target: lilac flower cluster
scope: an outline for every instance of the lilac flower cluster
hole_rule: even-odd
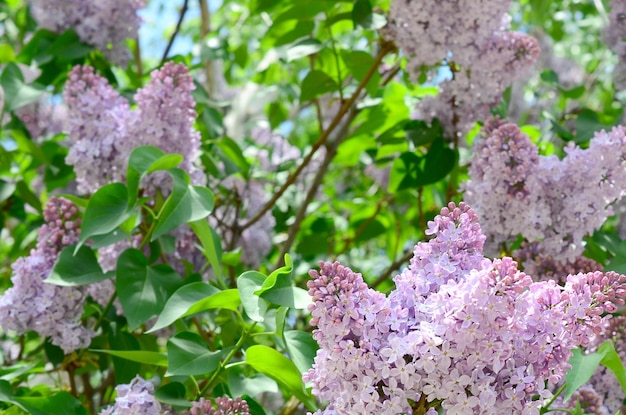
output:
[[[489,123],[483,134],[483,139],[476,142],[469,172],[471,180],[465,183],[465,198],[474,208],[484,223],[485,232],[493,243],[500,243],[514,238],[519,234],[531,242],[538,241],[539,247],[544,253],[564,261],[572,261],[583,252],[583,237],[598,229],[612,213],[611,204],[626,195],[626,129],[618,125],[609,132],[603,131],[596,133],[587,150],[570,143],[564,150],[567,155],[561,160],[554,156],[539,156],[536,146],[514,124]]]
[[[52,135],[58,134],[66,130],[67,118],[67,108],[63,105],[53,105],[43,99],[16,109],[16,116],[23,122],[32,139]]]
[[[80,220],[77,216],[78,210],[74,204],[64,198],[51,198],[44,210],[45,224],[38,230],[38,243],[28,257],[20,258],[12,264],[13,274],[11,278],[13,285],[0,298],[0,324],[4,330],[12,330],[20,334],[32,330],[45,337],[50,336],[52,343],[59,346],[67,353],[87,346],[94,334],[80,324],[85,297],[84,293],[76,287],[61,287],[43,282],[49,275],[60,252],[64,247],[77,242],[80,226]]]
[[[232,399],[228,397],[215,398],[215,405],[210,401],[203,398],[196,402],[193,402],[190,410],[183,412],[183,415],[249,415],[250,413],[249,407],[247,402],[240,398]]]
[[[116,387],[117,396],[113,405],[101,411],[98,415],[162,415],[162,410],[161,404],[154,398],[154,383],[144,380],[141,376],[137,375],[129,384],[123,384]]]
[[[31,14],[41,27],[59,33],[71,28],[76,32],[82,42],[92,45],[102,51],[109,60],[120,65],[125,65],[131,55],[124,45],[124,41],[129,38],[136,38],[141,20],[136,12],[145,6],[145,0],[111,0],[107,1],[87,0],[29,0]]]
[[[426,233],[434,237],[429,242],[416,244],[410,266],[393,279],[397,288],[387,297],[367,287],[361,275],[337,263],[320,263],[321,271],[312,271],[308,287],[314,302],[309,308],[312,314],[311,324],[317,327],[312,334],[320,346],[313,368],[304,375],[304,380],[312,383],[313,393],[330,404],[322,414],[359,413],[395,414],[402,413],[434,413],[441,408],[446,414],[539,414],[539,408],[567,371],[572,347],[586,344],[605,328],[609,317],[603,316],[623,303],[626,296],[626,276],[610,272],[570,275],[563,287],[553,282],[533,282],[530,276],[518,270],[517,263],[510,258],[490,260],[481,255],[485,239],[475,214],[464,202],[457,206],[451,203],[430,223]]]
[[[238,227],[255,216],[267,202],[267,197],[262,183],[254,180],[245,181],[231,176],[222,182],[222,186],[228,189],[232,189],[233,200],[217,207],[209,218],[210,222],[219,232],[227,249],[231,249],[235,246],[240,246],[242,250],[241,261],[248,266],[255,268],[259,266],[263,259],[270,251],[272,247],[272,240],[274,233],[275,220],[270,211],[264,214],[261,219],[249,227],[239,232]]]
[[[606,44],[618,55],[618,62],[617,67],[613,70],[615,84],[617,88],[622,89],[626,86],[626,41],[624,40],[626,37],[626,0],[611,0],[610,5],[611,11],[609,15],[609,24],[604,30],[604,36]]]
[[[568,275],[583,272],[603,271],[602,265],[591,259],[584,257],[577,257],[572,261],[560,261],[550,255],[545,254],[537,242],[529,243],[524,241],[518,250],[513,252],[513,256],[523,267],[525,273],[532,275],[537,280],[548,280],[552,279],[561,285],[565,283]]]
[[[452,79],[439,84],[440,93],[435,97],[426,97],[417,107],[421,117],[427,120],[438,118],[448,135],[466,133],[476,120],[485,120],[490,115],[490,108],[498,104],[505,89],[534,63],[540,52],[537,40],[525,34],[507,30],[509,18],[506,14],[511,1],[499,0],[465,1],[437,1],[433,0],[416,2],[397,0],[392,2],[390,12],[392,37],[409,60],[407,69],[415,75],[424,67],[438,66],[443,62],[452,72]]]
[[[64,97],[69,109],[70,131],[67,140],[71,147],[66,162],[75,168],[79,191],[89,193],[108,183],[124,180],[128,158],[133,149],[141,145],[154,145],[166,152],[183,154],[184,159],[182,166],[190,175],[194,184],[205,184],[205,177],[197,166],[199,154],[200,135],[193,127],[196,115],[194,101],[190,93],[194,88],[193,81],[185,65],[168,62],[161,69],[152,72],[150,83],[135,94],[138,110],[132,111],[127,100],[121,96],[105,79],[94,73],[93,67],[77,66],[71,71],[65,88]],[[166,194],[170,191],[162,182],[163,176],[153,175],[143,179],[142,188],[150,194],[158,188]]]

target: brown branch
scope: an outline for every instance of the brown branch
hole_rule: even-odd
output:
[[[204,42],[207,36],[211,32],[210,17],[210,10],[208,6],[208,0],[199,0],[200,4],[201,18],[201,24],[200,29],[201,41]],[[207,61],[204,65],[205,79],[206,77],[205,87],[210,98],[213,96],[214,89],[213,78],[213,67],[211,61]]]
[[[242,226],[242,230],[246,229],[259,220],[273,207],[276,202],[295,181],[300,174],[309,163],[319,148],[326,143],[330,135],[339,124],[344,115],[345,115],[356,101],[360,94],[376,71],[379,65],[386,54],[393,50],[391,44],[385,43],[382,46],[373,64],[359,84],[350,99],[344,102],[340,109],[327,128],[313,145],[310,151],[304,158],[302,162],[292,174],[291,174],[283,185],[263,207],[255,216]]]
[[[159,67],[162,66],[165,62],[172,46],[176,37],[180,31],[181,26],[188,8],[188,0],[184,0],[183,4],[174,32],[170,38],[165,50],[162,56]]]
[[[393,272],[398,269],[404,264],[412,258],[414,253],[414,249],[412,247],[411,250],[407,252],[400,258],[390,265],[386,270],[370,287],[375,288],[381,284],[390,277]]]

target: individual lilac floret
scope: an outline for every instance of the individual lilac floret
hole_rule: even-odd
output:
[[[228,397],[215,398],[215,405],[210,401],[203,398],[196,402],[193,402],[189,411],[184,411],[181,415],[249,415],[250,413],[248,403],[241,398],[232,399]]]
[[[154,383],[144,380],[141,376],[137,375],[129,384],[123,384],[116,387],[117,396],[113,405],[101,411],[98,415],[162,415],[162,410],[161,404],[155,400],[154,393]]]
[[[94,334],[80,324],[85,297],[77,287],[62,287],[43,282],[49,275],[60,252],[64,247],[77,242],[81,223],[77,216],[78,210],[70,201],[62,198],[51,198],[44,210],[45,224],[39,229],[37,247],[31,251],[30,256],[20,258],[12,264],[12,286],[0,298],[0,323],[4,330],[12,330],[20,334],[32,330],[44,337],[50,336],[52,343],[59,346],[67,353],[87,346]]]
[[[433,413],[439,409],[445,414],[513,414],[538,415],[541,407],[570,367],[568,363],[573,348],[590,344],[606,327],[610,317],[626,296],[626,276],[611,272],[570,275],[564,287],[552,281],[536,282],[517,268],[517,263],[510,258],[490,260],[481,256],[485,239],[474,212],[463,203],[458,206],[451,204],[429,224],[428,234],[434,236],[429,242],[418,244],[410,266],[394,279],[396,287],[389,297],[368,288],[361,275],[339,264],[321,263],[319,271],[311,271],[312,280],[307,284],[314,304],[309,307],[312,314],[311,324],[317,327],[312,335],[320,346],[313,367],[302,378],[312,384],[313,393],[330,404],[321,414],[344,413],[372,413],[388,415],[403,413]]]
[[[130,57],[129,49],[124,46],[124,41],[129,38],[136,38],[141,20],[136,12],[145,6],[145,0],[109,0],[105,1],[91,0],[29,0],[31,13],[41,27],[59,33],[71,28],[76,32],[82,42],[92,45],[102,51],[108,59],[117,64],[124,66]]]

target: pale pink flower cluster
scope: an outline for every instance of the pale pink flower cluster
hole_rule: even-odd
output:
[[[42,28],[61,33],[70,28],[74,29],[81,41],[97,48],[103,52],[108,59],[115,63],[124,66],[131,54],[124,44],[125,40],[131,38],[136,38],[141,20],[136,11],[146,6],[145,0],[109,0],[105,1],[91,0],[28,0],[32,15]]]
[[[489,117],[491,108],[499,103],[503,92],[534,63],[540,53],[537,39],[522,33],[507,31],[509,19],[507,13],[511,1],[501,0],[460,1],[446,0],[409,1],[403,0],[393,0],[390,9],[391,29],[392,37],[408,59],[407,70],[414,76],[423,70],[434,67],[437,74],[441,63],[449,67],[453,79],[440,82],[439,93],[436,97],[427,97],[416,106],[420,117],[428,121],[438,117],[448,136],[466,133],[475,122]]]
[[[61,198],[51,198],[44,210],[45,224],[38,230],[38,242],[36,248],[32,250],[29,256],[20,258],[12,264],[12,287],[5,291],[0,298],[0,324],[4,330],[12,330],[19,334],[32,330],[44,337],[50,337],[52,343],[59,346],[66,353],[88,346],[95,333],[83,326],[80,321],[86,296],[82,288],[59,286],[43,282],[49,276],[62,248],[77,242],[80,229],[80,220],[76,206],[68,200]]]
[[[562,160],[554,156],[539,156],[537,148],[516,125],[497,122],[489,124],[475,145],[471,165],[469,169],[470,180],[464,184],[465,200],[472,205],[483,223],[483,229],[491,242],[500,243],[516,238],[518,234],[531,242],[537,241],[542,253],[558,258],[562,261],[572,261],[584,251],[583,238],[599,228],[613,212],[611,205],[626,195],[626,128],[619,126],[608,132],[604,130],[596,133],[586,150],[571,143],[564,149],[566,155]]]
[[[313,367],[304,376],[304,381],[311,382],[314,395],[330,404],[319,414],[372,413],[390,415],[414,413],[468,415],[481,414],[536,415],[567,372],[572,347],[588,345],[605,328],[610,317],[626,296],[626,276],[610,272],[595,272],[568,276],[564,287],[553,282],[535,282],[517,268],[517,263],[510,258],[490,260],[482,256],[483,236],[476,214],[463,202],[458,207],[451,203],[429,225],[427,234],[434,236],[429,242],[416,245],[410,266],[394,279],[396,288],[388,297],[369,288],[360,275],[337,263],[320,263],[321,271],[311,271],[312,280],[307,284],[314,303],[309,308],[312,314],[313,336],[320,346]]]
[[[158,147],[165,152],[182,154],[184,158],[181,168],[185,169],[191,177],[193,184],[203,185],[206,180],[199,166],[200,135],[193,127],[196,118],[195,103],[190,93],[194,88],[193,80],[185,65],[168,62],[161,69],[152,72],[150,83],[135,94],[137,110],[131,110],[129,103],[102,77],[96,74],[93,68],[86,66],[77,66],[71,71],[65,88],[64,97],[69,109],[70,131],[67,139],[70,149],[66,162],[75,168],[79,192],[90,193],[109,182],[124,182],[129,155],[133,149],[142,145],[150,145]],[[152,195],[158,187],[164,193],[170,193],[160,174],[145,178],[141,187]]]

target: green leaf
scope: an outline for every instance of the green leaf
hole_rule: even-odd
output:
[[[17,65],[13,62],[9,62],[4,68],[0,77],[0,85],[4,91],[5,107],[7,111],[12,111],[37,100],[45,93],[45,89],[41,86],[37,84],[26,84],[21,71]]]
[[[2,202],[6,200],[13,195],[14,192],[16,188],[16,184],[0,180],[0,202]]]
[[[375,62],[375,59],[368,53],[364,51],[353,50],[341,50],[341,57],[347,68],[357,81],[362,81],[366,76]],[[371,96],[375,95],[381,80],[381,77],[378,71],[375,71],[366,85],[366,90]]]
[[[379,14],[373,13],[373,9],[369,0],[355,0],[352,12],[352,19],[355,27],[360,26],[367,29],[377,30],[385,26],[387,22],[385,17]]]
[[[168,326],[184,316],[193,305],[207,297],[208,297],[220,291],[218,289],[204,282],[195,282],[183,286],[176,291],[167,301],[154,326],[146,332],[150,333]]]
[[[263,321],[265,313],[267,309],[267,304],[265,300],[257,296],[255,292],[261,289],[266,278],[265,275],[255,271],[247,271],[240,275],[237,280],[237,286],[243,307],[249,317],[254,321],[260,322]]]
[[[168,370],[166,376],[186,376],[207,375],[214,371],[218,366],[226,350],[218,350],[213,352],[208,349],[205,341],[200,335],[190,332],[182,332],[169,339],[167,344],[168,364]]]
[[[607,368],[613,372],[621,386],[624,393],[626,393],[626,372],[622,361],[619,355],[615,349],[613,344],[609,339],[601,344],[598,348],[597,353],[604,356],[603,357],[600,363]]]
[[[300,102],[304,103],[320,95],[338,90],[338,85],[329,75],[319,70],[311,70],[302,81],[301,86]]]
[[[90,46],[81,42],[79,36],[71,29],[59,35],[56,39],[50,46],[47,52],[52,55],[58,57],[62,61],[70,61],[85,57],[88,54],[94,49]]]
[[[155,392],[155,398],[159,401],[166,404],[173,406],[190,407],[191,405],[189,401],[185,397],[187,392],[185,387],[182,383],[178,382],[171,382],[158,388]]]
[[[423,186],[435,183],[443,179],[453,170],[457,163],[458,158],[456,152],[445,145],[443,138],[437,138],[431,145],[428,152],[425,157],[425,163],[423,173],[417,176],[417,186]]]
[[[121,225],[130,215],[131,211],[128,210],[128,192],[126,186],[120,183],[113,183],[104,186],[96,191],[91,197],[86,208],[83,219],[79,241],[76,247],[76,252],[91,236],[107,234],[113,231]]]
[[[110,273],[104,274],[94,252],[90,247],[80,246],[74,255],[75,248],[74,244],[63,248],[50,274],[45,282],[61,286],[76,286],[83,285],[103,280],[114,276]]]
[[[141,352],[141,346],[137,338],[125,330],[125,325],[115,322],[111,322],[108,334],[109,344],[110,349],[124,353],[130,351],[133,353]],[[141,369],[141,362],[133,361],[130,359],[126,359],[119,356],[111,355],[115,376],[115,380],[116,384],[129,384]]]
[[[580,349],[577,348],[572,350],[573,355],[568,362],[572,367],[566,375],[566,385],[563,398],[565,402],[583,385],[588,382],[602,360],[603,359],[603,355],[599,353],[592,353],[584,355]]]
[[[217,145],[225,157],[226,161],[228,161],[239,169],[244,178],[248,177],[250,166],[246,160],[241,149],[237,143],[233,140],[227,137],[222,137],[217,143]]]
[[[158,148],[153,146],[140,146],[132,150],[129,159],[127,173],[127,182],[129,197],[129,207],[135,203],[140,181],[146,175],[152,172],[160,170],[167,170],[175,167],[183,161],[182,155],[178,154],[166,154]]]
[[[284,337],[289,354],[292,360],[301,373],[304,373],[312,367],[316,353],[319,348],[319,346],[310,333],[297,330],[292,330],[284,332]]]
[[[306,309],[311,302],[311,299],[306,290],[298,287],[290,287],[276,288],[272,289],[263,293],[260,297],[268,301],[273,304],[284,306],[297,309]]]
[[[189,309],[185,314],[185,316],[199,313],[211,309],[226,309],[235,311],[239,310],[239,306],[241,302],[239,295],[239,291],[236,289],[227,289],[216,293],[199,301],[189,308]]]
[[[412,141],[415,146],[418,147],[430,144],[434,141],[443,138],[443,129],[440,124],[439,120],[435,118],[432,122],[430,126],[425,122],[420,120],[412,120],[405,124],[404,127],[405,133],[407,138]]]
[[[222,286],[225,284],[222,281],[222,268],[221,264],[222,258],[222,253],[221,240],[213,228],[209,224],[207,220],[201,219],[201,220],[189,222],[189,226],[194,232],[198,238],[202,247],[202,252],[209,262],[211,266],[217,282]]]
[[[123,252],[117,261],[117,268],[116,289],[131,331],[137,327],[159,313],[163,308],[169,295],[180,282],[180,276],[168,266],[161,264],[148,267],[146,258],[140,250],[130,248]]]
[[[293,263],[290,256],[287,254],[285,254],[284,260],[286,265],[277,269],[268,276],[263,282],[261,289],[254,292],[254,294],[260,296],[265,292],[275,288],[291,287],[291,282],[288,277],[291,273],[293,269]],[[288,278],[279,278],[284,275]]]
[[[274,349],[270,347],[262,345],[253,345],[246,350],[246,363],[259,372],[273,379],[283,387],[290,393],[297,397],[309,410],[313,411],[317,408],[315,402],[312,397],[304,388],[300,372],[292,361]]]
[[[130,350],[117,350],[95,349],[89,349],[93,352],[104,353],[134,362],[162,367],[168,367],[168,357],[163,353],[150,351]]]
[[[286,51],[286,57],[288,62],[290,62],[301,58],[307,56],[314,54],[320,51],[324,46],[319,40],[315,39],[304,39],[297,42],[290,47]]]
[[[587,141],[591,139],[595,132],[607,127],[606,125],[600,122],[597,113],[589,109],[585,108],[578,113],[575,123],[576,134],[574,138],[574,141],[579,144]]]
[[[174,181],[174,186],[172,191],[163,206],[157,217],[153,233],[151,237],[151,241],[155,240],[159,237],[185,223],[199,220],[207,217],[211,212],[214,206],[214,197],[212,192],[205,187],[189,185],[189,177],[183,170],[177,169],[170,169],[169,171]]]
[[[48,397],[15,397],[14,402],[32,415],[87,415],[87,410],[81,405],[79,401],[68,392],[62,391]]]
[[[14,50],[10,45],[6,44],[2,44],[1,46],[0,44],[0,63],[5,64],[7,63],[15,60]]]

